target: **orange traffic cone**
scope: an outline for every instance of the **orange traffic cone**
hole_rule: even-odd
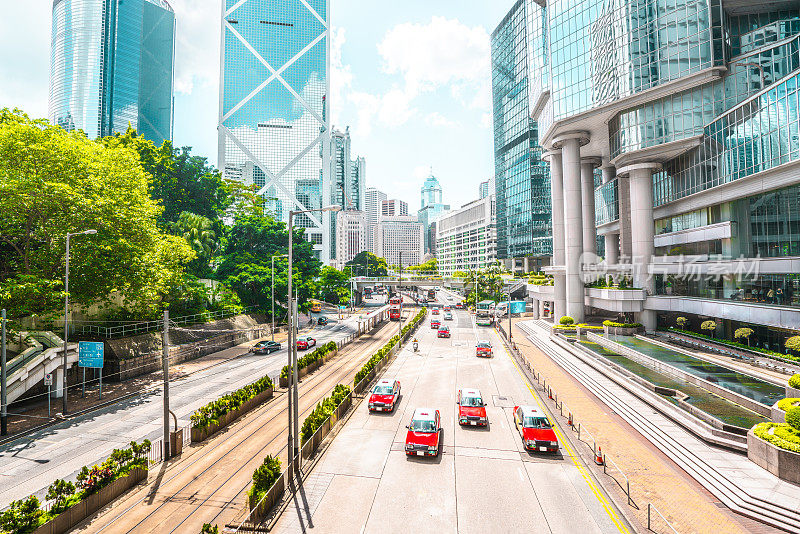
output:
[[[548,393],[549,399],[553,400],[553,397],[552,388],[548,388]]]
[[[568,424],[570,427],[574,427],[573,421],[573,417],[571,413],[569,413]]]
[[[602,453],[601,448],[602,447],[598,446],[597,451],[595,455],[595,463],[598,465],[603,465],[604,461]]]

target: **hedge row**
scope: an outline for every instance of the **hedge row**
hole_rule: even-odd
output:
[[[267,375],[258,380],[235,391],[229,394],[224,395],[200,408],[192,414],[190,418],[193,428],[205,428],[212,424],[218,423],[220,417],[238,408],[244,403],[264,391],[273,387],[273,382]]]
[[[272,486],[281,474],[281,463],[279,458],[268,455],[263,462],[254,472],[252,476],[253,483],[248,492],[251,502],[258,503],[266,493]]]
[[[333,414],[337,407],[349,394],[351,390],[349,386],[338,384],[333,390],[332,394],[317,405],[311,413],[306,417],[301,428],[301,441],[303,444],[312,437],[318,428]]]
[[[316,362],[332,351],[336,350],[337,346],[334,341],[331,341],[317,348],[312,352],[301,357],[297,360],[298,371]],[[283,366],[281,373],[281,378],[286,379],[288,378],[288,366]]]
[[[51,520],[90,495],[95,493],[112,482],[128,474],[135,468],[147,469],[148,463],[147,456],[151,448],[150,440],[145,440],[140,444],[131,442],[129,447],[124,449],[114,449],[111,455],[102,463],[91,467],[83,466],[77,477],[77,484],[59,479],[49,486],[45,499],[53,503],[49,511],[41,510],[39,499],[33,495],[24,500],[13,501],[8,509],[0,514],[0,531],[18,534],[25,534],[31,532],[41,525]]]
[[[758,437],[780,448],[800,453],[800,433],[789,425],[769,422],[757,424],[753,428],[753,433]],[[772,433],[769,432],[772,428]]]
[[[643,326],[639,323],[624,323],[614,322],[609,320],[603,321],[603,326],[618,328],[639,328]]]
[[[780,400],[777,404],[777,408],[784,411],[788,411],[795,407],[800,406],[800,398],[787,398]]]
[[[556,330],[564,332],[575,332],[577,327],[588,330],[603,330],[602,326],[591,325],[584,323],[573,325],[555,325],[553,328]]]
[[[356,374],[354,380],[354,386],[358,384],[385,356],[400,340],[402,335],[404,335],[420,322],[425,316],[425,309],[419,311],[417,315],[412,319],[408,325],[404,326],[401,330],[401,334],[393,337],[366,362]]]
[[[800,358],[790,355],[757,347],[752,347],[745,344],[729,340],[716,338],[688,330],[673,327],[669,327],[668,330],[674,332],[686,334],[702,338],[720,344],[730,346],[736,348],[740,348],[756,352],[782,360],[796,362],[800,361]],[[800,379],[798,379],[798,384],[800,387]]]
[[[789,386],[796,389],[800,389],[800,374],[793,374],[795,375],[791,376],[788,382]]]

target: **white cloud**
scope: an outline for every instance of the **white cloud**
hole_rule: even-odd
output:
[[[451,127],[458,126],[459,123],[455,121],[449,119],[440,113],[438,112],[433,112],[426,115],[425,120],[426,124],[433,127]]]
[[[433,16],[428,24],[404,23],[396,25],[387,32],[377,47],[383,62],[382,72],[400,78],[382,95],[353,90],[353,76],[349,66],[341,64],[341,47],[344,42],[344,32],[334,32],[334,43],[332,83],[342,91],[352,89],[340,102],[348,101],[357,108],[356,134],[362,136],[369,135],[375,125],[392,128],[402,125],[420,113],[415,106],[415,100],[422,95],[449,85],[451,93],[458,102],[470,109],[489,110],[487,91],[490,73],[490,57],[489,36],[486,30],[479,26],[469,27],[454,19]],[[455,122],[435,111],[422,116],[428,126],[443,127],[455,126]]]
[[[170,4],[175,11],[176,26],[175,79],[175,91],[179,93],[191,94],[195,83],[218,84],[219,76],[221,23],[219,2],[207,1],[199,2],[195,0],[170,0]]]

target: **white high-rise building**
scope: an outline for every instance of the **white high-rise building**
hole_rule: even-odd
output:
[[[402,200],[394,199],[389,200],[384,200],[381,205],[381,215],[385,217],[398,216],[403,216],[408,215],[408,204]]]
[[[424,232],[423,225],[418,222],[416,216],[402,215],[404,216],[394,216],[382,217],[375,233],[375,242],[376,254],[386,259],[389,265],[397,265],[401,264],[405,266],[421,264],[424,253]]]
[[[330,6],[327,0],[308,2],[276,2],[269,0],[224,0],[222,8],[220,111],[218,128],[219,166],[226,177],[256,185],[266,201],[266,207],[277,219],[287,222],[289,211],[318,209],[329,203],[331,187],[330,173],[331,135],[329,104],[330,86],[328,71],[330,52],[329,28]],[[325,264],[332,259],[331,222],[336,220],[330,214],[310,213],[297,216],[293,224],[306,228],[307,239],[314,244],[314,251]]]
[[[455,271],[465,271],[485,268],[496,261],[497,240],[495,195],[488,196],[471,202],[458,209],[442,214],[435,222],[436,232],[436,257],[439,262],[439,271],[446,276],[450,276]]]
[[[374,254],[378,254],[375,245],[375,234],[377,230],[377,226],[382,213],[382,202],[387,200],[387,195],[381,191],[373,187],[367,187],[365,193],[365,211],[367,219],[367,250]]]
[[[336,224],[337,232],[336,236],[337,240],[336,246],[337,252],[337,258],[336,265],[341,269],[358,254],[363,251],[367,250],[367,241],[368,227],[366,213],[362,211],[356,211],[349,210],[338,212]]]

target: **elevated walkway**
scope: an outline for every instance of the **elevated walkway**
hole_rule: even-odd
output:
[[[53,389],[57,397],[61,397],[63,380],[62,369],[63,340],[51,332],[33,332],[29,334],[23,332],[28,348],[14,357],[7,362],[7,400],[9,404],[17,400],[32,388],[43,382],[46,373],[54,373]],[[67,358],[68,368],[78,362],[78,343],[68,345]]]

